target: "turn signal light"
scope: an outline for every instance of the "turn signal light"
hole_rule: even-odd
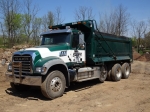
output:
[[[86,24],[86,22],[83,22],[83,24]]]
[[[52,26],[47,27],[50,29],[52,29]]]

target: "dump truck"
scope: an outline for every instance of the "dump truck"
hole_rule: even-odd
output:
[[[10,83],[10,85],[14,90],[21,91],[23,90],[26,91],[28,90],[30,86],[39,86],[43,95],[49,99],[54,99],[63,95],[65,89],[69,87],[71,83],[76,82],[81,82],[95,79],[99,80],[102,84],[106,79],[113,81],[119,81],[123,78],[126,79],[129,77],[131,70],[131,64],[133,60],[132,54],[132,50],[131,39],[123,36],[118,36],[106,33],[100,32],[97,27],[97,24],[95,20],[86,20],[80,21],[67,23],[53,26],[49,26],[48,31],[41,34],[40,36],[41,40],[41,45],[30,48],[26,48],[13,53],[12,59],[11,63],[9,63],[7,72],[6,73],[6,77]]]

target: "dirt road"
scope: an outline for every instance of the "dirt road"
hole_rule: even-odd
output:
[[[31,88],[30,91],[23,93],[19,93],[14,91],[10,88],[9,83],[5,81],[4,74],[2,73],[1,72],[5,70],[3,67],[0,67],[0,75],[1,76],[0,81],[0,112],[150,112],[150,62],[145,62],[135,61],[132,65],[132,72],[129,78],[130,79],[122,79],[121,81],[117,82],[106,81],[102,84],[98,83],[99,82],[95,80],[93,81],[89,81],[72,85],[68,90],[67,88],[65,94],[61,97],[54,100],[48,100],[43,97],[41,93],[39,88]]]

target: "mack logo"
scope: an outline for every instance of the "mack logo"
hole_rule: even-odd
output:
[[[31,58],[25,57],[14,57],[14,61],[29,61],[30,59]]]
[[[59,56],[66,56],[67,55],[67,51],[61,51]]]

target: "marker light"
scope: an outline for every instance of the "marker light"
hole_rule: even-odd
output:
[[[66,26],[66,29],[70,29],[70,26]]]
[[[86,22],[83,22],[83,24],[86,24]]]
[[[52,26],[47,27],[50,29],[52,29]]]

